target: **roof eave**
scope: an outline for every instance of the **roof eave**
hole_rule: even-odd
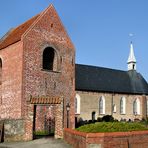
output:
[[[148,92],[142,92],[144,93],[140,92],[135,92],[137,93],[133,92],[125,92],[113,91],[99,90],[95,90],[81,89],[77,89],[76,87],[76,91],[83,91],[90,92],[103,93],[117,94],[126,94],[130,95],[128,94],[133,95],[148,95]]]

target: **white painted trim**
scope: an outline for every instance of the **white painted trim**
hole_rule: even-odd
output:
[[[121,97],[120,102],[120,114],[126,114],[126,98],[125,97]],[[123,112],[121,109],[121,100],[123,104]]]
[[[77,107],[75,111],[75,114],[80,114],[80,101],[81,99],[79,94],[76,94],[75,100],[76,99],[77,99],[77,103]],[[76,105],[76,104],[75,103],[75,105]],[[75,101],[75,102],[76,102],[76,101]]]
[[[140,115],[140,102],[139,98],[136,99],[137,105],[137,114]]]
[[[136,98],[133,103],[133,114],[136,115],[140,115],[140,102],[139,98]],[[136,110],[134,110],[134,103],[136,106]]]
[[[146,99],[146,113],[148,116],[148,99]]]
[[[99,114],[105,114],[105,97],[103,96],[101,96],[99,100]],[[101,99],[102,101],[103,107],[102,105],[103,109],[102,107],[102,113],[100,109],[101,104],[100,101],[101,103]]]

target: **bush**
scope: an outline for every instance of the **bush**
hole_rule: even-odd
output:
[[[97,122],[97,120],[88,120],[88,122],[84,124],[89,124]]]
[[[113,122],[114,121],[114,117],[113,119],[112,115],[105,115],[104,117],[103,115],[102,121],[107,122]]]
[[[97,122],[102,122],[102,118],[100,117],[98,117],[97,120]]]
[[[143,120],[139,121],[147,126],[148,126],[148,118],[143,118],[141,119]]]
[[[144,130],[148,130],[148,128],[146,128],[146,126],[140,123],[133,123],[135,122],[131,123],[115,122],[97,122],[99,123],[85,125],[78,128],[76,130],[83,132],[97,133],[98,132],[122,132],[133,131]]]

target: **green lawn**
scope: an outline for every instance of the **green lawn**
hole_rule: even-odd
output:
[[[54,135],[54,131],[51,132],[42,130],[43,131],[36,131],[33,133],[37,136],[43,136]]]
[[[148,130],[144,124],[140,123],[131,123],[115,122],[98,122],[94,124],[90,124],[82,126],[76,129],[77,130],[83,132],[87,132],[88,134],[88,132],[92,133],[103,132],[119,132],[134,131],[144,130]]]

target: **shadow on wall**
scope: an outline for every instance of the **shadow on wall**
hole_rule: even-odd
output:
[[[4,142],[4,125],[3,121],[0,121],[0,143],[3,142]]]

